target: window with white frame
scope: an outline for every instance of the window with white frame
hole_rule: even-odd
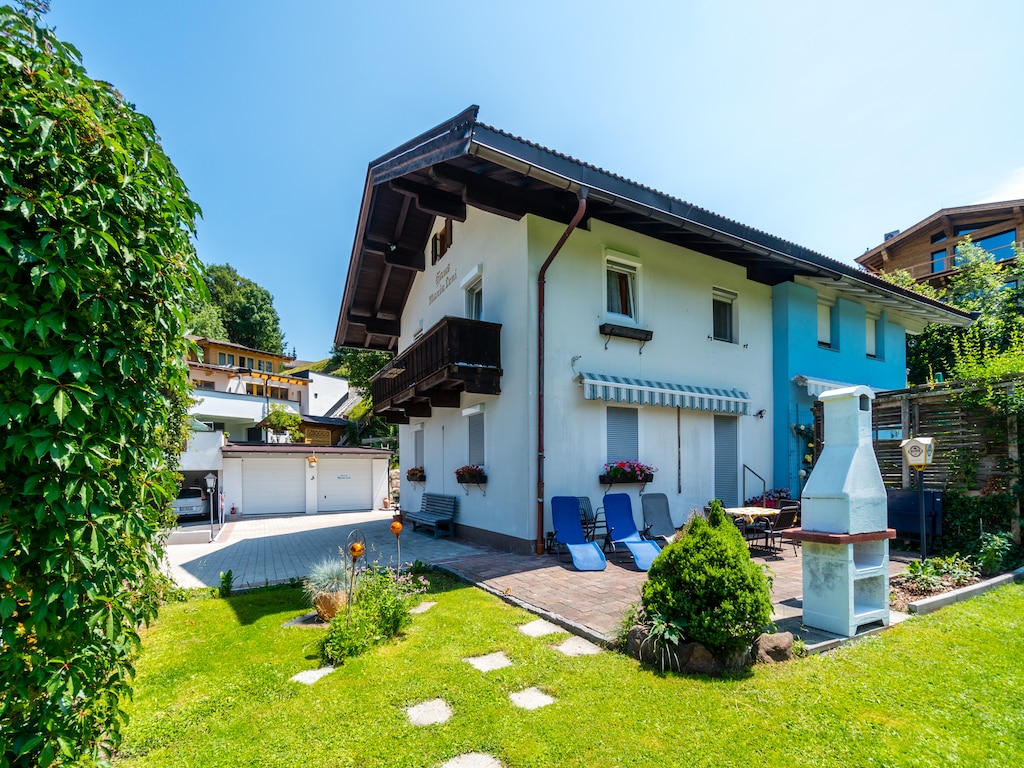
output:
[[[834,305],[828,302],[823,301],[819,301],[817,308],[818,346],[824,348],[836,348],[836,340],[834,330]]]
[[[467,416],[468,438],[468,464],[480,466],[486,464],[485,453],[485,435],[484,412],[479,412]]]
[[[877,345],[878,319],[871,315],[866,315],[865,331],[866,353],[867,356],[873,358],[877,357]]]
[[[636,323],[638,317],[637,310],[637,266],[622,260],[609,258],[606,261],[606,309],[608,313],[621,319],[626,318]]]
[[[606,409],[606,436],[607,462],[634,460],[639,459],[638,428],[638,409],[609,406]]]
[[[736,343],[737,339],[736,332],[737,293],[714,287],[712,299],[713,337],[716,340]]]
[[[465,296],[466,318],[473,320],[482,320],[482,300],[482,279],[479,278],[465,286]]]

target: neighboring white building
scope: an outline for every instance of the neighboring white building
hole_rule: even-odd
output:
[[[715,497],[733,505],[762,488],[756,474],[773,484],[775,431],[792,429],[784,412],[776,419],[773,310],[775,287],[797,281],[812,288],[823,279],[847,301],[873,302],[895,313],[907,307],[935,322],[967,323],[966,315],[892,286],[850,267],[481,124],[473,108],[370,164],[335,340],[336,345],[388,350],[398,354],[372,381],[375,411],[400,425],[403,508],[417,508],[422,491],[459,495],[458,535],[516,551],[539,551],[550,528],[549,499],[555,495],[589,495],[597,508],[609,486],[599,480],[606,461],[637,460],[659,468],[650,483],[614,486],[631,494],[639,520],[641,491],[666,492],[677,523]],[[459,485],[454,470],[470,463],[486,467],[487,484]],[[426,480],[410,483],[404,473],[423,466]]]
[[[379,507],[387,493],[387,474],[390,451],[341,445],[348,421],[340,415],[350,392],[345,379],[307,371],[292,376],[283,372],[291,358],[220,341],[192,337],[201,354],[189,360],[190,377],[195,388],[195,401],[189,411],[197,426],[181,459],[184,486],[206,488],[205,478],[212,473],[217,477],[218,499],[226,516],[233,510],[248,515],[364,510]],[[302,416],[306,442],[293,445],[288,435],[277,435],[260,425],[275,404]]]

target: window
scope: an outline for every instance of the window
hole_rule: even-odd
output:
[[[607,432],[607,462],[634,460],[639,459],[638,428],[638,409],[608,406],[606,410]]]
[[[223,351],[218,354],[218,365],[224,366],[226,363],[226,355]]]
[[[465,287],[466,311],[466,318],[473,320],[482,320],[482,279],[478,279]]]
[[[264,386],[259,384],[246,383],[246,394],[253,396],[264,396]]]
[[[195,389],[208,390],[214,390],[215,386],[213,381],[205,380],[194,380],[193,383]]]
[[[468,464],[473,465],[481,465],[485,464],[485,452],[484,413],[481,412],[470,415],[467,420],[468,426]]]
[[[287,400],[289,391],[286,387],[270,386],[268,389],[269,397],[276,399]]]
[[[877,318],[869,315],[866,318],[865,332],[866,352],[867,356],[873,358],[877,358],[877,347],[878,323]]]
[[[834,326],[834,306],[825,302],[819,301],[818,306],[818,346],[824,348],[838,348],[834,341],[837,341]]]
[[[636,309],[636,281],[637,271],[635,266],[618,261],[608,260],[606,264],[606,277],[607,311],[612,314],[630,318],[634,322],[637,318]]]
[[[946,268],[946,253],[945,249],[932,252],[931,256],[932,274],[944,271]]]
[[[1014,254],[1012,246],[1016,236],[1015,230],[1009,230],[1009,231],[981,238],[974,242],[976,245],[993,254],[996,261],[1000,261],[1013,258]]]
[[[235,362],[235,358],[233,354],[228,354],[227,357],[227,364],[230,366],[234,366]]]
[[[432,241],[432,251],[431,264],[433,265],[438,263],[452,245],[453,241],[453,220],[449,218],[445,220],[445,224],[440,231],[433,236]]]
[[[423,426],[421,423],[413,434],[414,442],[414,446],[413,450],[414,458],[413,466],[420,467],[424,467],[424,433]]]
[[[737,506],[739,502],[738,485],[739,466],[738,449],[738,423],[735,417],[715,415],[713,419],[714,443],[714,494],[727,507]]]
[[[713,317],[713,339],[721,341],[735,343],[736,339],[734,314],[737,295],[732,292],[716,288],[713,291],[712,311]]]
[[[263,370],[264,372],[264,362],[262,359],[257,361],[258,365],[258,370],[262,372]]]

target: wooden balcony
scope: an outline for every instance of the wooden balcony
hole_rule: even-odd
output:
[[[446,316],[413,344],[374,375],[370,381],[375,413],[391,423],[408,423],[410,417],[429,417],[434,407],[460,408],[460,393],[499,394],[501,377],[500,324]]]

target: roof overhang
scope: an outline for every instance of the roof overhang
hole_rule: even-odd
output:
[[[335,337],[335,345],[396,351],[404,307],[417,274],[426,269],[426,253],[436,217],[465,220],[468,206],[515,219],[531,214],[567,224],[577,209],[577,192],[587,189],[587,216],[744,267],[750,280],[773,286],[800,277],[831,281],[831,289],[869,296],[886,306],[917,307],[905,314],[923,321],[968,325],[971,318],[964,312],[898,287],[856,268],[478,122],[478,108],[474,106],[369,164]]]

